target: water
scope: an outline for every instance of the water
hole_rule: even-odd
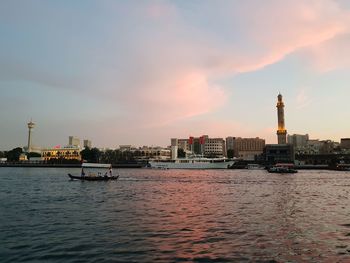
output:
[[[350,172],[312,171],[301,171],[297,174],[287,175],[268,174],[264,171],[224,170],[151,170],[145,169],[119,170],[121,180],[106,182],[84,182],[68,180],[67,173],[78,173],[79,169],[31,168],[0,168],[0,262],[7,262],[350,262]]]

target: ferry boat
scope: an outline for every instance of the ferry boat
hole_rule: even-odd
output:
[[[68,174],[71,180],[75,180],[75,179],[79,180],[94,181],[100,181],[117,180],[119,177],[119,175],[113,175],[112,169],[112,165],[110,164],[87,163],[83,163],[80,175],[76,175]]]
[[[155,160],[149,161],[149,165],[151,168],[166,169],[226,169],[230,167],[234,162],[233,160],[225,158],[226,157],[218,158],[193,157],[189,157],[191,158],[179,158],[171,160]]]

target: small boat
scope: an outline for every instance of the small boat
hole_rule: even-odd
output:
[[[297,173],[298,171],[294,169],[293,168],[294,165],[292,164],[276,164],[275,166],[268,168],[268,172],[271,173],[281,173],[279,174],[286,173]]]
[[[119,177],[119,175],[113,175],[112,168],[111,164],[105,164],[87,163],[83,163],[82,166],[81,174],[79,175],[73,175],[69,173],[68,176],[69,176],[71,180],[77,180],[96,181],[100,181],[117,180]]]
[[[260,164],[247,164],[246,168],[249,170],[262,170],[266,169],[264,167],[259,165]]]

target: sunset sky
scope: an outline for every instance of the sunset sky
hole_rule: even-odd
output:
[[[206,134],[212,137],[240,136],[265,138],[267,143],[276,143],[277,114],[276,109],[277,96],[280,91],[285,103],[286,126],[288,133],[309,134],[312,139],[332,139],[338,141],[343,137],[350,137],[350,0],[303,0],[157,1],[68,1],[1,0],[0,5],[0,150],[7,150],[27,144],[27,122],[32,118],[36,125],[32,144],[44,147],[67,144],[69,135],[92,140],[93,146],[114,148],[120,144],[168,146],[172,137],[184,138]]]

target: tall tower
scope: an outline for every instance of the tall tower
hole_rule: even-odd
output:
[[[285,128],[284,111],[284,104],[282,100],[282,96],[280,93],[278,96],[277,108],[278,124],[277,136],[278,140],[278,144],[287,144],[286,137],[287,132]]]
[[[32,120],[27,124],[28,126],[29,131],[28,134],[28,142],[27,151],[28,153],[31,152],[31,146],[32,148],[31,141],[31,137],[32,129],[33,129],[35,125],[36,124],[32,122]]]

